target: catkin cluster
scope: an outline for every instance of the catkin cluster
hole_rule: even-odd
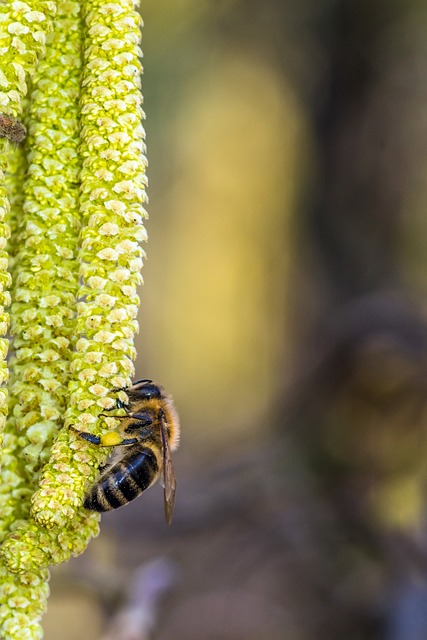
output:
[[[140,244],[145,238],[146,167],[141,86],[140,16],[132,0],[99,0],[17,1],[0,5],[0,287],[0,429],[3,441],[0,499],[0,637],[5,640],[42,638],[40,619],[46,605],[48,567],[80,553],[98,530],[98,515],[81,508],[87,484],[95,479],[99,465],[105,460],[105,452],[76,437],[68,426],[97,433],[100,412],[113,406],[110,389],[128,386],[133,376],[134,345],[139,299],[137,294],[144,254]],[[5,126],[13,119],[28,132],[25,141],[17,145]]]

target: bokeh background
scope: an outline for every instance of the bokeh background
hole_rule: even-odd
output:
[[[46,640],[385,640],[419,640],[427,638],[427,608],[425,510],[427,467],[427,37],[427,5],[422,0],[142,0],[145,104],[149,162],[150,219],[138,344],[137,377],[151,377],[172,392],[182,419],[182,444],[174,459],[179,484],[173,526],[164,525],[161,486],[156,486],[128,507],[102,517],[102,532],[83,556],[53,571],[51,603],[45,620]]]

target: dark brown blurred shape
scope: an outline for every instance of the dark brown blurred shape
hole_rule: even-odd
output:
[[[421,495],[409,494],[414,503],[409,500],[400,504],[393,502],[393,486],[396,490],[395,501],[399,496],[399,481],[404,494],[405,483],[410,481],[422,491],[427,432],[427,325],[424,317],[413,303],[398,293],[373,294],[349,304],[319,329],[317,340],[313,342],[308,366],[300,384],[294,406],[293,421],[305,450],[323,483],[339,502],[340,513],[352,518],[356,523],[358,517],[373,528],[387,524],[410,528],[418,523],[421,513]]]

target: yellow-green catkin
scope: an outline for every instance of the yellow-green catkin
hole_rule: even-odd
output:
[[[34,69],[39,57],[44,55],[46,35],[52,28],[52,20],[56,12],[56,3],[49,0],[33,1],[27,2],[18,1],[0,4],[0,55],[2,62],[0,73],[0,114],[12,116],[21,116],[23,100],[27,92],[26,78]],[[8,255],[6,249],[7,241],[10,235],[10,228],[6,221],[10,211],[10,207],[5,186],[5,176],[7,169],[7,153],[9,145],[7,138],[1,136],[0,141],[0,385],[7,381],[8,375],[6,360],[8,342],[5,337],[8,329],[9,317],[5,310],[10,303],[10,295],[8,291],[10,284],[10,276],[7,270],[8,264]],[[7,413],[7,390],[0,387],[0,433],[4,429]]]
[[[10,236],[6,244],[6,250],[8,257],[8,269],[10,273],[12,272],[16,253],[16,246],[14,243],[19,222],[22,218],[22,211],[24,196],[24,176],[26,172],[27,162],[24,144],[22,145],[9,145],[7,152],[7,169],[5,177],[5,185],[7,197],[7,208],[6,223]],[[4,250],[3,244],[5,240],[5,235],[0,233],[0,244]],[[5,513],[1,513],[1,518],[5,517]],[[8,520],[10,513],[4,518]],[[7,446],[10,450],[10,440]],[[9,315],[6,322],[9,324]],[[8,291],[7,295],[9,299]]]
[[[23,188],[23,203],[17,193],[13,205],[22,207],[19,224],[14,224],[13,246],[16,252],[12,308],[13,350],[11,361],[11,385],[12,393],[11,414],[8,420],[2,464],[2,481],[0,485],[0,537],[27,524],[30,507],[30,497],[36,486],[40,468],[47,459],[52,441],[64,413],[74,331],[75,299],[78,285],[77,248],[80,227],[78,201],[80,164],[78,152],[79,138],[77,104],[80,86],[81,48],[81,28],[78,3],[68,0],[59,4],[54,33],[50,33],[45,57],[39,64],[33,76],[31,103],[28,121],[28,141],[31,151],[27,156],[28,164],[27,175]],[[11,574],[8,567],[0,565],[0,637],[10,640],[42,638],[40,619],[46,607],[48,592],[48,572],[36,563],[28,563],[20,576]],[[12,179],[8,191],[14,195]]]
[[[27,92],[26,76],[33,74],[39,58],[45,54],[46,35],[52,30],[52,22],[56,12],[56,3],[52,0],[14,0],[0,5],[0,55],[2,62],[0,77],[0,112],[10,115],[20,117],[22,113],[22,102]]]
[[[11,279],[8,269],[8,261],[7,242],[10,235],[10,228],[6,221],[10,208],[5,186],[5,173],[7,165],[6,160],[6,153],[0,150],[0,385],[3,385],[8,379],[8,369],[6,361],[6,357],[8,352],[8,341],[5,337],[8,331],[9,323],[9,315],[5,310],[10,304],[11,300],[9,290],[11,283]],[[8,411],[8,393],[6,387],[0,387],[0,446],[2,442],[4,428]]]
[[[84,431],[98,429],[99,413],[112,406],[111,388],[128,386],[135,370],[132,361],[135,357],[133,339],[138,327],[136,319],[139,301],[136,289],[140,281],[143,252],[139,243],[147,237],[143,225],[146,181],[145,172],[146,166],[140,79],[141,71],[139,46],[141,19],[132,1],[122,0],[105,4],[102,0],[85,3],[87,37],[85,43],[83,83],[81,101],[81,133],[83,165],[81,176],[81,209],[85,220],[81,235],[80,276],[82,281],[77,308],[77,341],[71,369],[73,378],[70,384],[70,401],[66,423]],[[44,469],[40,487],[33,500],[33,517],[45,527],[63,527],[81,506],[87,485],[95,479],[100,461],[105,460],[106,452],[81,442],[75,434],[65,428],[54,445],[50,462]],[[80,461],[81,451],[85,461]]]
[[[18,230],[16,241],[18,248],[14,273],[13,303],[11,308],[13,348],[11,393],[16,402],[12,412],[19,433],[24,433],[28,442],[22,451],[28,479],[36,483],[38,471],[48,458],[53,438],[61,424],[66,405],[71,355],[73,349],[75,322],[75,303],[78,286],[78,269],[77,262],[80,216],[78,204],[80,164],[79,153],[78,99],[80,90],[82,31],[78,1],[64,0],[59,3],[54,32],[50,36],[45,57],[38,65],[32,90],[28,132],[28,169],[24,189],[23,222]]]
[[[140,282],[143,253],[139,243],[147,238],[144,225],[146,194],[146,167],[140,76],[141,72],[139,43],[141,20],[132,1],[127,0],[111,3],[97,0],[85,3],[86,34],[81,102],[81,156],[83,160],[80,203],[83,225],[80,237],[81,250],[79,257],[81,286],[78,293],[76,347],[72,357],[69,406],[65,425],[53,446],[50,460],[43,470],[39,489],[33,497],[32,514],[35,522],[20,525],[4,545],[3,554],[14,571],[22,571],[29,566],[60,562],[82,550],[89,539],[97,530],[97,514],[90,514],[81,508],[86,488],[94,480],[107,452],[80,439],[67,426],[72,425],[79,430],[100,432],[108,426],[99,420],[99,413],[114,406],[111,389],[129,385],[134,372],[133,362],[135,355],[133,340],[138,327],[136,319],[139,301],[136,289]]]
[[[15,456],[18,460],[22,485],[29,489],[35,489],[40,468],[48,457],[53,437],[58,430],[66,407],[66,396],[74,332],[75,299],[78,287],[77,250],[80,221],[78,202],[80,163],[78,154],[79,136],[77,103],[80,89],[81,48],[82,34],[78,3],[68,0],[60,3],[54,31],[50,36],[45,57],[35,72],[28,124],[28,141],[31,151],[28,156],[28,169],[24,187],[24,200],[20,223],[13,241],[17,249],[14,279],[12,315],[13,351],[10,365],[12,400],[8,431],[15,436]],[[14,515],[15,520],[28,515],[30,501],[19,498]],[[4,529],[9,527],[0,509],[0,520]]]
[[[8,241],[6,249],[8,253],[9,265],[9,270],[12,274],[14,265],[17,248],[15,242],[17,235],[17,231],[19,224],[22,220],[22,214],[24,195],[24,177],[27,171],[27,163],[26,148],[24,144],[15,145],[11,144],[8,149],[7,156],[7,169],[5,179],[6,192],[10,207],[6,220],[10,230],[10,237]]]
[[[47,570],[41,570],[34,572],[26,572],[22,575],[11,576],[4,566],[0,566],[0,637],[4,640],[41,640],[43,633],[40,620],[46,608],[46,603],[49,592]]]

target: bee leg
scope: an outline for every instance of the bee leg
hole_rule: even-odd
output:
[[[127,409],[129,405],[128,404],[128,403],[116,398],[115,404],[111,407],[109,408],[105,408],[104,411],[107,412],[113,411],[117,409]],[[115,389],[112,391],[121,391],[126,389]],[[98,414],[101,415],[105,415],[103,412],[102,414]]]
[[[99,445],[101,442],[101,438],[92,434],[85,432],[80,432],[78,436],[82,438],[93,444]]]
[[[126,433],[138,431],[139,437],[144,439],[148,437],[152,434],[153,428],[153,420],[149,417],[147,413],[136,413],[131,415],[132,421],[127,428],[123,429]]]
[[[107,412],[110,412],[115,410],[119,408],[119,409],[124,407],[120,406],[113,405],[111,408],[105,408],[103,412],[104,413],[100,413],[99,416],[111,417],[115,417],[113,416],[109,416]]]
[[[138,426],[148,426],[152,424],[153,422],[152,418],[146,413],[132,413],[131,416],[134,419],[138,420]]]
[[[135,444],[141,441],[137,438],[125,438],[127,439],[123,439],[119,444],[119,446],[124,445],[128,445]]]
[[[97,436],[93,434],[87,432],[83,432],[78,430],[71,426],[70,429],[77,433],[80,437],[86,440],[91,443],[99,446],[110,447],[122,445],[127,445],[136,444],[139,440],[136,438],[123,438],[119,433],[114,431],[110,431],[105,434],[101,436]]]
[[[100,442],[98,443],[102,446],[115,446],[135,444],[139,441],[137,438],[123,438],[121,434],[115,431],[109,431],[100,437]]]
[[[72,426],[69,426],[71,430],[78,434],[78,436],[92,443],[93,444],[100,445],[101,441],[100,437],[93,434],[87,432],[83,432],[78,430]]]

